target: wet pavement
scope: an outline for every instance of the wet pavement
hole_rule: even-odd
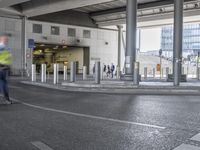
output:
[[[16,102],[12,105],[8,105],[0,104],[0,150],[49,150],[137,150],[172,150],[183,145],[199,148],[200,142],[191,140],[192,137],[200,133],[200,96],[186,95],[163,95],[119,94],[110,94],[83,92],[70,92],[23,84],[12,80],[10,84],[10,92],[11,96]]]

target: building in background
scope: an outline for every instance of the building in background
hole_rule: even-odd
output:
[[[200,50],[200,23],[196,23],[194,24],[186,24],[184,25],[183,38],[183,56],[184,58],[188,58],[188,56],[196,56]],[[161,48],[163,51],[163,56],[170,58],[174,57],[173,56],[173,27],[171,24],[170,26],[166,26],[162,27],[161,36]]]

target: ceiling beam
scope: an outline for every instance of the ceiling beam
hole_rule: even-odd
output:
[[[6,8],[13,5],[19,4],[24,2],[31,1],[29,0],[0,0],[0,8]]]
[[[58,1],[46,0],[41,2],[41,0],[35,0],[30,2],[29,2],[22,5],[23,10],[23,14],[24,14],[28,17],[32,17],[47,14],[57,12],[65,10],[68,10],[83,7],[91,5],[93,5],[107,2],[114,1],[112,0],[56,0]]]

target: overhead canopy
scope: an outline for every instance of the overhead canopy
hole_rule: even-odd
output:
[[[69,23],[65,20],[72,20],[76,18],[81,18],[81,21],[87,17],[89,21],[95,24],[95,25],[102,26],[114,25],[121,24],[125,23],[126,15],[126,0],[0,0],[0,7],[6,9],[9,7],[17,11],[16,15],[24,15],[31,19],[43,21],[49,21],[56,20],[53,22],[64,23]],[[138,22],[146,22],[147,26],[155,23],[156,21],[165,19],[172,22],[174,8],[173,5],[173,0],[138,0]],[[199,11],[200,5],[198,0],[185,0],[185,4],[184,6],[185,12],[185,16],[195,16],[192,20],[188,19],[191,21],[195,21],[200,20],[198,16],[200,15]],[[164,24],[168,22],[163,21]],[[68,18],[71,17],[71,19]]]

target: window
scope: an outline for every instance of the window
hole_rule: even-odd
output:
[[[33,24],[33,33],[42,33],[42,24]]]
[[[60,28],[56,26],[51,26],[51,34],[54,35],[60,35]]]
[[[73,28],[68,28],[68,36],[71,37],[75,37],[76,35],[76,30]]]
[[[83,30],[83,38],[91,38],[91,34],[90,30]]]

